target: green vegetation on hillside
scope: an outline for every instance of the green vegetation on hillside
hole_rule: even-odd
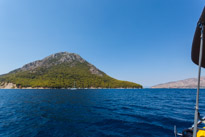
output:
[[[72,88],[75,81],[76,88],[142,88],[142,86],[138,84],[130,82],[117,80],[108,76],[108,75],[104,74],[106,73],[100,72],[104,75],[100,76],[95,74],[91,74],[90,69],[89,71],[90,67],[87,63],[77,63],[73,66],[70,64],[66,63],[62,63],[62,64],[52,66],[48,68],[44,67],[40,67],[33,70],[21,71],[23,70],[16,71],[0,76],[0,82],[2,82],[13,83],[17,85],[17,87],[31,87],[58,88]]]

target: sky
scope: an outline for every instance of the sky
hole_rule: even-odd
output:
[[[42,59],[51,54],[64,51],[78,54],[86,60],[107,74],[117,79],[135,82],[141,84],[146,87],[162,83],[190,78],[197,76],[198,67],[191,62],[191,49],[193,37],[197,22],[205,4],[205,0],[17,0],[0,0],[0,74],[7,73],[28,63],[33,61]]]

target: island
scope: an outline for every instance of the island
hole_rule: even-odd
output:
[[[160,84],[153,86],[151,87],[154,88],[173,88],[188,89],[193,89],[197,88],[197,84],[198,80],[197,78],[189,78],[187,79],[176,81],[166,83]],[[201,77],[200,83],[200,87],[204,89],[205,87],[205,77]]]
[[[85,60],[80,56],[78,54],[65,52],[61,52],[59,53],[53,54],[41,60],[34,61],[23,66],[22,68],[16,69],[6,74],[0,75],[0,88],[6,88],[11,89],[24,88],[31,89],[35,88],[40,89],[55,88],[59,88],[59,89],[63,88],[67,89],[72,88],[80,88],[84,89],[95,88],[143,88],[142,85],[132,82],[118,80],[109,76]]]

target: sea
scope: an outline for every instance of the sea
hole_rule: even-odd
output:
[[[179,132],[192,126],[194,119],[196,89],[83,89],[77,90],[55,89],[0,89],[0,136],[3,137],[174,137],[174,125],[176,125]],[[205,90],[200,90],[200,105],[199,109],[201,116],[205,116]]]

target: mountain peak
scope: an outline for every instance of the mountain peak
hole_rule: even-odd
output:
[[[58,52],[60,53],[56,53],[46,57],[44,59],[35,61],[27,64],[23,66],[20,70],[23,71],[33,70],[37,68],[42,67],[48,68],[52,66],[57,65],[64,63],[68,63],[72,66],[76,64],[77,63],[86,63],[86,61],[81,57],[77,54],[73,53],[63,52]]]
[[[53,58],[61,58],[74,59],[82,59],[78,54],[66,52],[58,52],[60,53],[56,53],[49,56],[44,59]]]
[[[60,53],[56,53],[49,56],[43,59],[44,60],[50,60],[55,59],[55,60],[60,62],[58,63],[66,63],[64,62],[70,63],[74,61],[78,61],[78,62],[82,63],[86,62],[82,57],[75,53],[63,52],[58,52]]]
[[[58,52],[60,53],[56,53],[51,55],[44,58],[43,60],[50,60],[55,59],[56,61],[60,61],[62,63],[63,62],[67,62],[78,61],[82,63],[86,61],[82,58],[82,57],[75,53],[63,52]]]

